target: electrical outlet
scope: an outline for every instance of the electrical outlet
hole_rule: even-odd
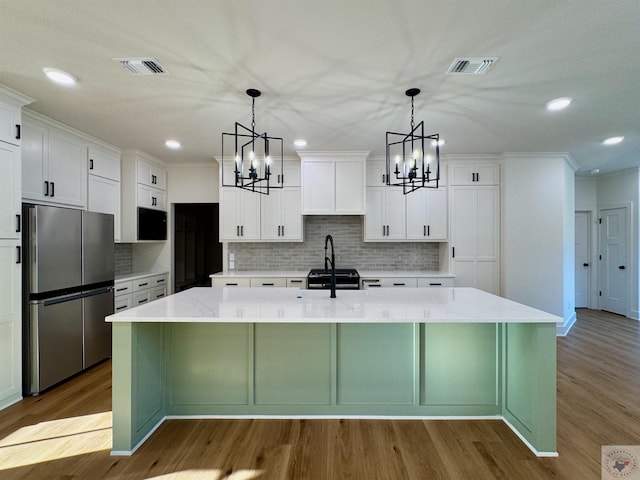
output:
[[[229,264],[229,269],[232,270],[235,268],[235,263],[234,261],[230,261]]]
[[[230,262],[234,262],[235,260],[235,254],[233,253],[229,253],[229,260]]]

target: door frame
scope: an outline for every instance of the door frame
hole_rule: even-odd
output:
[[[586,240],[587,244],[587,256],[590,267],[588,270],[586,294],[586,308],[593,308],[593,303],[594,286],[597,288],[599,286],[597,283],[594,285],[594,271],[597,279],[598,270],[598,266],[596,254],[594,252],[599,249],[599,244],[595,249],[593,243],[593,228],[592,217],[593,219],[592,211],[588,210],[576,210],[574,213],[574,218],[579,214],[586,214],[587,230],[587,236]],[[577,270],[578,265],[574,265],[574,269]],[[574,233],[574,239],[575,237],[575,231]]]
[[[602,236],[601,232],[602,226],[601,220],[603,216],[602,214],[603,210],[620,209],[624,209],[625,213],[627,230],[626,235],[626,256],[629,267],[629,272],[627,276],[626,295],[626,304],[624,307],[624,315],[628,318],[632,310],[631,303],[634,298],[632,288],[634,283],[631,279],[637,275],[637,260],[633,255],[633,236],[632,234],[634,227],[632,211],[633,207],[632,202],[625,202],[620,204],[600,205],[598,208],[598,260],[598,290],[601,291],[602,283],[602,269],[600,268],[602,251],[601,246]],[[601,297],[599,294],[598,299],[598,309],[601,309]]]

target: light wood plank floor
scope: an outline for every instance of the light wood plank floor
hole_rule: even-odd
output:
[[[536,458],[501,421],[243,420],[176,420],[166,422],[133,457],[110,457],[111,364],[107,362],[39,397],[29,398],[0,412],[0,479],[163,479],[407,479],[581,479],[600,479],[600,445],[639,445],[640,438],[640,322],[603,312],[580,310],[576,324],[567,337],[558,339],[558,458]]]

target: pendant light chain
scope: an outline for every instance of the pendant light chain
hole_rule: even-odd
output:
[[[411,129],[413,132],[414,128],[414,98],[415,97],[411,96]]]

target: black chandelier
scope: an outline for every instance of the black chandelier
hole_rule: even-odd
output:
[[[255,132],[255,99],[261,95],[261,91],[254,89],[249,89],[245,91],[252,99],[252,120],[250,129],[235,121],[235,128],[234,133],[222,133],[222,186],[233,186],[259,193],[268,195],[271,188],[283,188],[283,182],[277,181],[275,187],[269,179],[275,174],[282,179],[283,159],[283,139],[278,137],[271,137],[264,133],[260,134]],[[230,143],[234,146],[232,157],[228,153],[225,157],[225,138],[227,142],[227,151]],[[229,161],[233,161],[233,183],[228,183],[230,165]],[[275,146],[275,162],[272,154]],[[225,176],[225,162],[227,167],[227,173]]]
[[[404,195],[421,188],[438,188],[440,176],[440,168],[439,149],[440,143],[439,134],[424,135],[424,121],[414,126],[414,97],[420,93],[420,89],[416,88],[406,90],[405,94],[411,98],[411,130],[409,134],[390,132],[386,132],[386,185],[402,186]]]

